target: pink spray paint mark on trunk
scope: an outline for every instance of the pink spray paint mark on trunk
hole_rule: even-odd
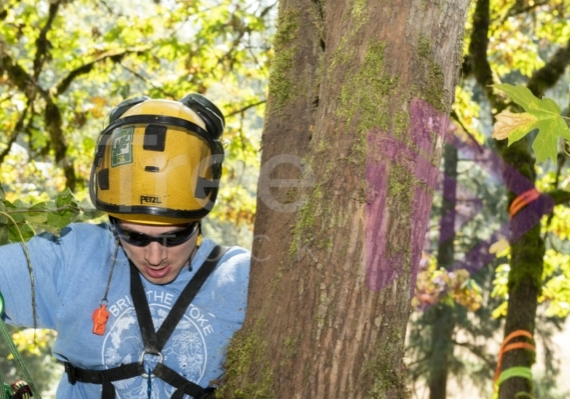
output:
[[[440,166],[432,164],[433,153],[443,144],[445,133],[449,123],[447,116],[421,100],[413,100],[410,105],[410,119],[409,134],[415,144],[412,149],[387,132],[378,130],[370,132],[367,138],[368,152],[366,168],[366,176],[368,197],[367,202],[365,231],[366,249],[366,275],[368,287],[372,290],[378,291],[386,287],[403,272],[406,262],[411,261],[411,295],[413,292],[430,212],[432,192],[436,184]],[[391,218],[403,217],[400,215],[387,215],[385,212],[389,179],[388,171],[394,163],[411,173],[410,179],[414,184],[409,197],[411,203],[405,206],[410,210],[409,221],[405,223],[389,223]],[[407,229],[411,248],[399,251],[387,250],[394,232],[389,231],[389,225]]]

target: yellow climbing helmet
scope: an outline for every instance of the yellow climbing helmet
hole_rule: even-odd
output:
[[[108,126],[100,133],[90,178],[90,195],[95,207],[117,218],[139,223],[156,224],[181,224],[200,220],[210,212],[216,200],[223,159],[223,149],[219,139],[224,128],[224,117],[216,106],[202,95],[190,94],[179,101],[152,99],[145,96],[133,98],[122,103],[110,113]]]

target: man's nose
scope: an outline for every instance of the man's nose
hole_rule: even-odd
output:
[[[164,261],[167,257],[167,247],[160,244],[159,242],[154,241],[150,243],[145,247],[145,259],[149,264],[154,265],[158,265]]]

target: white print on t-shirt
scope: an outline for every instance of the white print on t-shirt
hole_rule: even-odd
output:
[[[179,372],[183,377],[198,384],[204,375],[208,356],[205,337],[214,331],[209,319],[215,317],[212,313],[206,314],[191,304],[170,337],[162,351],[163,360],[164,364]],[[108,305],[108,309],[113,316],[109,321],[104,339],[102,351],[102,362],[109,367],[135,362],[139,360],[143,347],[140,330],[132,300],[128,295]],[[170,311],[174,303],[174,299],[171,294],[153,291],[147,291],[147,298],[155,329],[160,326]],[[148,379],[133,378],[114,382],[118,399],[136,399],[148,396]],[[157,378],[151,377],[151,399],[159,399],[170,397],[176,389],[166,384],[160,383]],[[158,360],[158,356],[146,355],[144,366],[151,371]]]

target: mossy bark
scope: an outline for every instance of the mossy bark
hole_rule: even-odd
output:
[[[314,2],[287,0],[280,3],[279,22],[263,140],[262,169],[258,187],[258,200],[248,314],[244,328],[236,335],[229,350],[227,377],[219,396],[226,398],[408,398],[406,369],[403,362],[404,340],[416,270],[419,263],[439,162],[462,49],[460,43],[468,1],[382,3],[362,0],[355,2]]]

